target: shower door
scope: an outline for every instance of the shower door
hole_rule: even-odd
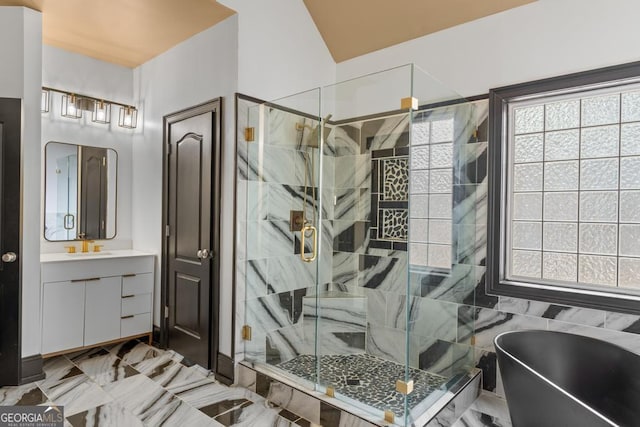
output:
[[[238,215],[246,219],[240,228],[238,247],[245,248],[240,252],[239,277],[245,281],[245,326],[243,331],[245,359],[304,383],[312,389],[315,382],[316,348],[316,295],[319,282],[328,280],[319,276],[319,267],[324,261],[321,236],[323,232],[321,186],[322,149],[321,130],[319,126],[318,91],[314,90],[269,103],[239,98],[238,105],[238,148],[240,163],[238,181],[238,194],[247,196],[239,205]]]

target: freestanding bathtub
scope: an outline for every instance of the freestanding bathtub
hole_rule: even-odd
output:
[[[495,338],[497,356],[513,427],[554,427],[569,426],[574,427],[609,426],[640,426],[640,356],[613,344],[592,338],[560,332],[537,330],[527,330],[503,333]]]

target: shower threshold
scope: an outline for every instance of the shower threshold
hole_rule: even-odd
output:
[[[439,375],[413,368],[407,368],[403,365],[368,354],[350,354],[348,355],[321,355],[319,362],[319,382],[316,377],[317,363],[317,357],[313,355],[300,355],[290,360],[274,365],[278,368],[299,378],[326,386],[331,386],[335,392],[351,402],[363,404],[380,411],[392,411],[397,418],[402,418],[405,411],[405,396],[396,390],[396,380],[405,381],[405,373],[414,383],[413,391],[406,397],[407,408],[410,412],[419,407],[424,408],[429,397],[441,396],[446,390],[447,378]]]

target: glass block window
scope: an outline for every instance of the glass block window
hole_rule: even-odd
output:
[[[640,265],[640,223],[636,212],[640,212],[640,119],[640,89],[615,88],[594,93],[582,93],[561,97],[546,97],[530,101],[512,103],[509,112],[512,125],[509,137],[509,189],[507,278],[536,279],[549,284],[561,282],[640,289],[640,278],[636,266]]]
[[[489,293],[573,305],[640,314],[640,62],[495,89],[490,92],[489,187],[489,208],[487,286]]]
[[[452,261],[452,211],[454,117],[445,117],[436,115],[414,122],[412,126],[412,144],[410,156],[410,219],[409,236],[410,264],[420,266],[450,269]]]

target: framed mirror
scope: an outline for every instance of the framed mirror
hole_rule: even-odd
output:
[[[44,238],[49,241],[64,241],[82,239],[112,239],[116,236],[117,210],[117,153],[114,149],[71,144],[51,141],[45,145],[45,183],[44,206]]]

